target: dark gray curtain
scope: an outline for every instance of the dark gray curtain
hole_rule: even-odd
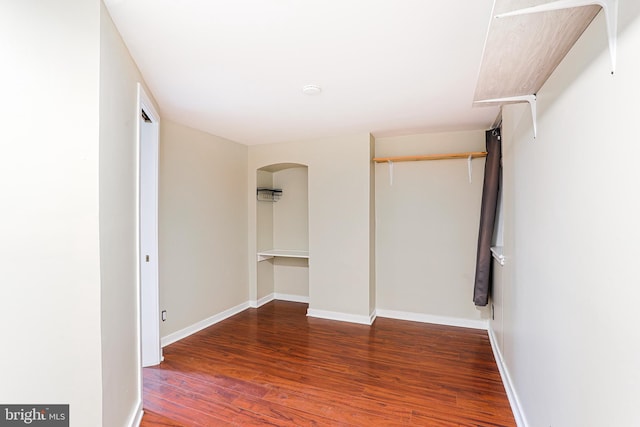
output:
[[[474,291],[473,299],[476,306],[487,306],[491,288],[491,269],[492,263],[491,244],[493,235],[501,172],[501,144],[500,129],[496,128],[486,132],[486,150],[488,154],[486,159],[479,230]]]

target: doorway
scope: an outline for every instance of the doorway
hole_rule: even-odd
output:
[[[162,358],[160,335],[159,289],[158,278],[158,163],[159,141],[159,117],[142,86],[138,83],[139,116],[138,120],[139,124],[138,142],[139,156],[139,178],[138,185],[139,207],[139,243],[140,301],[140,323],[141,367],[153,366],[159,364]]]

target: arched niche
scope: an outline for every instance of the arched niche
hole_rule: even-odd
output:
[[[256,169],[256,232],[257,264],[257,296],[261,299],[273,294],[275,298],[307,302],[309,297],[308,262],[309,241],[308,222],[308,165],[296,163],[277,163]]]

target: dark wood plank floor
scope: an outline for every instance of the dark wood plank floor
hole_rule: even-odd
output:
[[[307,304],[274,301],[256,309],[250,309],[165,348],[165,359],[160,366],[144,369],[144,414],[142,426],[386,426],[516,426],[485,331],[379,318],[370,326],[306,317]]]

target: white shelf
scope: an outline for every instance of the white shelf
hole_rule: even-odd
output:
[[[261,261],[269,259],[276,257],[301,258],[309,259],[309,255],[308,251],[296,250],[270,249],[269,250],[261,251],[257,253],[257,260]]]
[[[504,266],[505,262],[505,258],[502,246],[495,246],[490,248],[493,256],[498,262],[501,266]]]

